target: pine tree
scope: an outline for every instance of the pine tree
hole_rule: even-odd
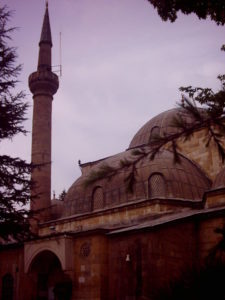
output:
[[[205,19],[209,17],[213,21],[215,21],[217,25],[225,25],[225,4],[224,0],[148,0],[156,9],[161,18],[165,21],[170,20],[168,21],[174,22],[177,18],[177,14],[179,11],[185,14],[193,13],[197,15],[199,19]]]
[[[12,238],[21,239],[29,234],[28,212],[24,207],[30,199],[30,193],[31,183],[30,179],[31,165],[25,161],[17,157],[13,158],[8,155],[0,155],[0,238],[5,239]],[[8,45],[11,39],[11,34],[16,28],[8,27],[8,23],[11,17],[11,13],[6,6],[0,7],[0,142],[6,139],[12,139],[15,135],[20,133],[25,134],[26,132],[23,125],[28,104],[24,102],[25,94],[22,92],[15,93],[15,89],[21,69],[21,65],[17,65],[16,60],[17,58],[16,49]]]
[[[65,189],[63,189],[63,190],[59,195],[59,197],[58,197],[60,201],[64,201],[65,198],[67,193]]]

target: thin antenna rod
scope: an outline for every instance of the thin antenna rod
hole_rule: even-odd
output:
[[[62,47],[61,38],[62,34],[60,31],[60,37],[59,41],[60,45],[59,44],[60,50],[59,48],[60,54],[59,52],[60,58],[59,57],[60,62],[60,77],[62,77]]]
[[[62,35],[60,31],[59,36],[59,64],[57,65],[52,66],[52,68],[56,68],[55,71],[57,73],[59,73],[59,76],[62,77],[62,50],[61,35]]]

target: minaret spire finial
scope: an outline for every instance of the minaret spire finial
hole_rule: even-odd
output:
[[[46,7],[43,22],[41,33],[41,35],[39,45],[39,55],[38,66],[38,70],[42,69],[47,69],[51,70],[51,51],[52,43],[51,32],[49,16],[48,9],[48,1],[46,1]]]
[[[41,34],[39,45],[42,43],[48,43],[52,45],[51,31],[49,18],[48,7],[48,1],[46,1],[46,8],[43,22]]]

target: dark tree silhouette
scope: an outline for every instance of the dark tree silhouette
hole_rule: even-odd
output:
[[[60,193],[58,199],[59,197],[59,200],[63,201],[64,200],[67,193],[65,189],[62,189],[64,190]]]
[[[197,15],[201,19],[206,19],[208,16],[211,20],[215,21],[217,25],[225,25],[225,4],[224,0],[148,0],[156,9],[161,18],[165,21],[170,20],[168,21],[174,22],[177,18],[177,13],[180,12],[187,14],[193,13]]]
[[[4,239],[13,238],[19,239],[23,238],[29,234],[29,228],[28,215],[27,211],[24,207],[30,199],[30,186],[31,188],[30,174],[32,166],[23,160],[17,157],[13,158],[8,155],[0,155],[0,237]],[[26,120],[25,115],[28,105],[24,100],[25,94],[22,92],[15,93],[15,89],[21,69],[21,66],[16,63],[17,56],[15,48],[8,45],[11,38],[11,34],[16,28],[8,27],[8,23],[11,17],[11,13],[6,6],[0,6],[0,142],[5,139],[12,139],[15,135],[21,133],[25,135],[26,131],[23,126],[23,122]]]

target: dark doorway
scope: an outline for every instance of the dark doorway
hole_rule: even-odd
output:
[[[2,279],[2,295],[1,299],[4,300],[13,300],[13,278],[11,274],[8,273],[4,275]]]
[[[58,258],[52,251],[46,250],[38,254],[34,259],[31,265],[30,272],[35,280],[35,292],[34,290],[36,300],[70,300],[71,296],[72,288],[72,284],[70,278],[64,273],[62,269],[61,264]]]

